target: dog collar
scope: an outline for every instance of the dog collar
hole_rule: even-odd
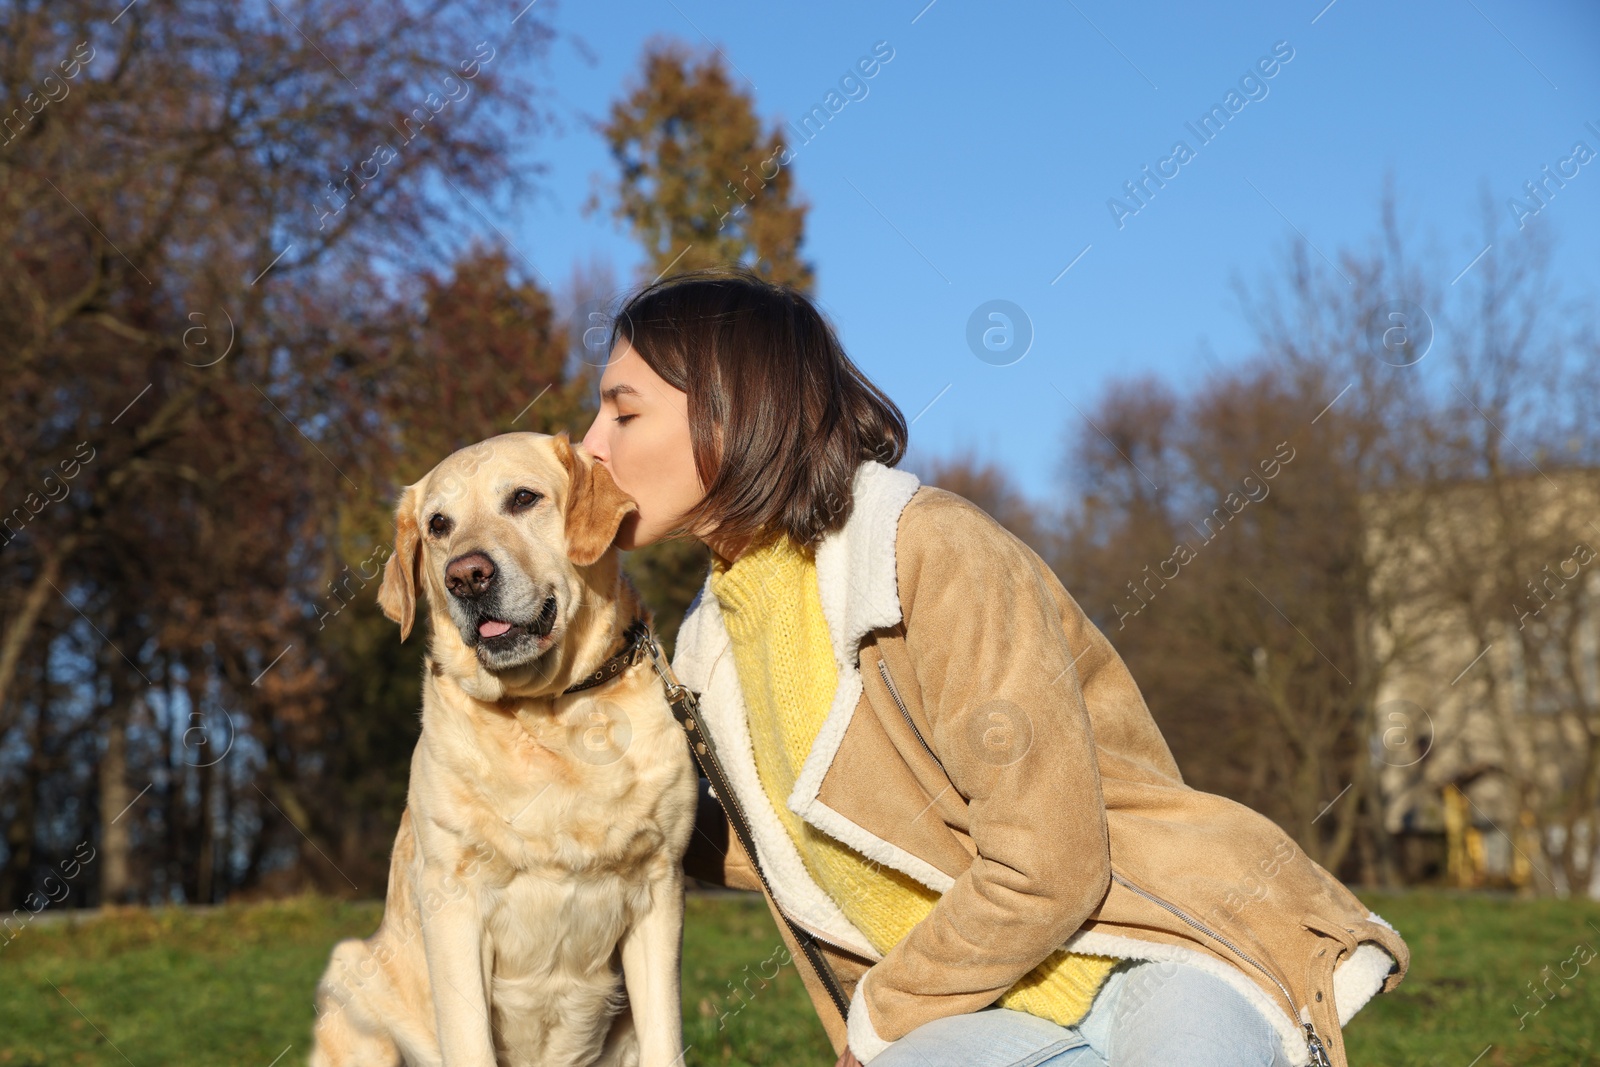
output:
[[[646,649],[646,643],[650,636],[649,626],[645,618],[635,618],[624,631],[624,646],[619,652],[609,658],[598,668],[582,681],[564,689],[562,696],[600,685],[610,680],[627,668],[638,663]]]

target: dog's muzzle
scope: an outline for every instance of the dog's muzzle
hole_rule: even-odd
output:
[[[445,569],[445,584],[451,596],[450,613],[467,645],[473,648],[483,665],[494,671],[522,666],[546,652],[552,644],[552,634],[559,617],[559,601],[552,591],[540,597],[524,574],[514,568],[505,571],[485,552],[473,551],[451,560]]]
[[[558,611],[558,602],[553,594],[544,599],[540,612],[530,621],[525,623],[505,621],[486,612],[477,624],[476,646],[494,651],[508,650],[514,646],[518,638],[527,637],[542,639],[549,636],[556,620]]]

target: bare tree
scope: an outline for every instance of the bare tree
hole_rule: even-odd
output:
[[[395,310],[394,279],[446,262],[441,235],[534,172],[510,148],[542,122],[529,74],[550,35],[537,11],[511,25],[502,8],[481,0],[451,0],[386,8],[377,33],[371,6],[340,0],[287,4],[151,0],[116,11],[78,0],[42,4],[0,3],[0,236],[13,252],[0,276],[6,389],[0,402],[0,616],[0,740],[0,805],[10,825],[2,870],[11,901],[78,840],[106,841],[110,854],[93,867],[106,895],[212,895],[228,888],[213,876],[243,850],[249,879],[280,846],[337,854],[295,783],[320,771],[318,749],[297,744],[321,733],[338,672],[311,639],[331,578],[388,509],[398,438],[365,373],[420,327]],[[206,763],[200,741],[228,751],[225,763]]]
[[[1439,370],[1445,378],[1416,462],[1426,483],[1427,534],[1395,557],[1393,583],[1406,582],[1413,597],[1386,632],[1420,636],[1417,659],[1434,665],[1411,674],[1438,678],[1441,666],[1459,664],[1462,674],[1398,696],[1426,717],[1432,749],[1416,768],[1389,775],[1402,798],[1455,786],[1464,790],[1473,820],[1503,835],[1516,863],[1527,864],[1529,888],[1546,893],[1591,891],[1600,841],[1600,491],[1600,432],[1594,400],[1600,369],[1591,320],[1580,305],[1564,303],[1549,264],[1549,234],[1537,223],[1525,233],[1503,233],[1498,211],[1485,193],[1481,243],[1493,247],[1464,282],[1460,311],[1446,319]]]

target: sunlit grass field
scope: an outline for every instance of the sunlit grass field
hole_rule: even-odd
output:
[[[313,1013],[312,990],[336,939],[371,934],[381,916],[381,905],[304,897],[200,912],[131,910],[76,921],[28,924],[0,953],[0,1065],[59,1065],[283,1067],[306,1062]],[[1399,990],[1371,1001],[1344,1031],[1353,1067],[1571,1067],[1600,1061],[1600,903],[1561,901],[1525,902],[1437,893],[1363,897],[1402,932],[1413,950],[1413,968]],[[688,1065],[831,1065],[832,1052],[760,897],[696,896],[690,899],[685,937],[684,1010]]]

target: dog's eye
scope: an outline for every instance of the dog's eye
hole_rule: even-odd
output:
[[[519,488],[513,493],[509,502],[512,511],[525,510],[534,506],[541,498],[541,494],[525,488]]]
[[[449,530],[451,525],[450,520],[441,514],[436,513],[431,518],[429,522],[429,532],[435,536],[444,536]]]

